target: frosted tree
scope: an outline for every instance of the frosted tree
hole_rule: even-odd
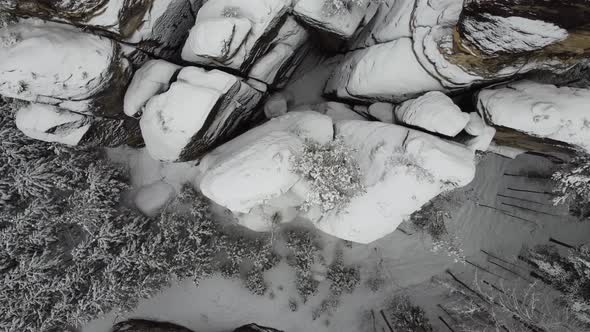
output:
[[[359,167],[352,154],[353,150],[346,146],[341,139],[337,139],[326,144],[320,144],[313,141],[306,141],[304,151],[293,158],[292,163],[293,171],[302,176],[310,184],[310,191],[302,209],[307,209],[313,206],[318,206],[325,212],[341,208],[347,204],[352,198],[365,190],[361,182],[361,172]]]
[[[408,296],[404,295],[397,295],[389,299],[384,310],[386,316],[394,331],[407,332],[429,332],[433,331],[432,326],[426,316],[425,312],[421,307],[414,304]]]
[[[590,155],[586,154],[580,154],[569,162],[564,164],[564,166],[553,174],[552,178],[555,184],[555,191],[558,195],[554,200],[554,204],[568,204],[571,212],[582,220],[590,218]]]

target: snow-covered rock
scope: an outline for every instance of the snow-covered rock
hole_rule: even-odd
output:
[[[200,188],[203,194],[215,202],[235,212],[248,213],[254,208],[289,191],[300,179],[292,170],[290,162],[291,156],[303,150],[304,141],[308,139],[321,143],[325,143],[331,141],[333,137],[333,128],[331,118],[314,112],[293,112],[271,120],[264,124],[251,130],[214,150],[205,156],[200,163],[203,173]],[[242,217],[245,226],[260,231],[266,223],[255,218]],[[261,211],[253,211],[256,215],[260,215]]]
[[[137,119],[112,119],[89,116],[73,112],[46,104],[31,103],[20,108],[16,115],[16,127],[26,135],[32,138],[49,142],[56,142],[73,146],[107,146],[112,147],[127,143],[141,142]]]
[[[459,107],[455,105],[451,99],[443,93],[436,91],[427,93],[419,98],[407,101],[398,106],[395,110],[395,116],[397,121],[413,126],[419,127],[431,132],[453,137],[463,130],[471,118],[467,113],[463,113]]]
[[[179,73],[176,81],[172,83],[167,91],[151,98],[145,106],[143,115],[140,122],[142,132],[148,151],[154,158],[164,161],[184,161],[196,159],[212,148],[219,145],[232,138],[237,124],[251,120],[255,114],[254,109],[261,97],[260,93],[235,76],[216,70],[207,71],[197,67],[185,67]]]
[[[360,25],[367,12],[370,1],[360,0],[332,0],[328,1],[308,0],[297,0],[292,12],[301,20],[311,27],[315,29],[333,34],[343,39],[350,38],[355,32]]]
[[[182,51],[182,58],[187,61],[198,64],[209,66],[220,66],[240,71],[244,73],[248,72],[256,60],[266,53],[270,46],[270,42],[280,29],[290,8],[291,0],[253,0],[249,1],[235,0],[208,0],[198,12],[195,25],[192,29]]]
[[[410,20],[412,16],[412,12],[414,8],[415,0],[384,0],[380,2],[376,15],[373,18],[371,23],[365,27],[363,32],[354,43],[353,48],[359,48],[366,47],[391,41],[404,37],[408,38],[412,36],[410,28]]]
[[[268,119],[275,118],[283,115],[288,112],[288,105],[290,97],[285,93],[278,92],[272,95],[265,101],[264,108],[264,113]]]
[[[142,1],[86,1],[52,0],[50,6],[37,1],[26,1],[26,5],[20,0],[2,0],[0,4],[0,10],[5,10],[23,16],[30,16],[73,25],[92,28],[95,32],[121,41],[162,58],[175,59],[179,57],[178,50],[181,46],[194,22],[194,14],[202,4],[203,0],[164,0]]]
[[[163,92],[169,88],[171,80],[175,73],[180,70],[181,66],[176,65],[163,60],[150,60],[143,65],[140,69],[135,72],[131,82],[125,94],[124,103],[124,110],[125,114],[132,117],[138,117],[141,113],[141,109],[151,97]]]
[[[308,39],[308,32],[293,18],[288,16],[285,22],[278,32],[277,36],[270,42],[271,48],[261,58],[257,60],[249,72],[248,76],[271,85],[277,85],[281,86],[286,83],[286,79],[291,75],[294,69],[300,62],[307,53],[307,48],[305,45]]]
[[[396,125],[377,122],[355,121],[343,121],[336,124],[336,134],[342,137],[345,143],[355,149],[354,156],[360,166],[366,191],[353,198],[349,204],[341,211],[334,211],[322,217],[315,225],[320,230],[343,239],[361,243],[370,243],[394,231],[402,221],[435,196],[446,190],[466,185],[472,180],[475,174],[474,155],[473,151],[459,144],[451,142],[417,131]]]
[[[469,17],[462,22],[462,28],[466,39],[484,53],[490,55],[494,55],[502,53],[519,53],[532,51],[540,49],[553,43],[560,42],[568,37],[568,31],[550,22],[515,16],[506,17],[493,15],[489,13],[484,13],[476,21],[473,17]]]
[[[389,103],[378,102],[380,103],[374,103],[368,107],[368,113],[377,119],[382,122],[389,123],[394,123],[394,105]]]
[[[342,103],[336,102],[325,102],[317,104],[309,105],[302,105],[290,110],[290,112],[309,111],[314,111],[329,116],[334,122],[344,120],[367,120],[364,116],[353,110],[350,105]]]
[[[495,126],[511,128],[538,137],[547,138],[579,146],[590,151],[590,114],[588,114],[588,104],[590,100],[590,89],[585,89],[565,87],[557,87],[553,85],[537,83],[532,81],[521,81],[483,90],[478,93],[477,108],[487,122]]]
[[[408,38],[401,38],[394,41],[372,46],[368,48],[350,52],[331,76],[324,91],[342,98],[357,100],[382,101],[399,102],[416,97],[426,92],[436,90],[440,91],[444,89],[440,82],[424,69],[416,57],[412,48],[412,40]]]
[[[40,103],[45,103],[81,113],[113,117],[123,117],[122,107],[123,95],[131,74],[128,61],[122,57],[118,44],[109,39],[86,33],[68,25],[37,20],[24,20],[19,23],[0,29],[0,59],[0,95]]]
[[[147,186],[141,187],[136,194],[134,200],[135,205],[145,216],[155,217],[174,196],[175,192],[174,188],[169,184],[163,181],[157,181]]]
[[[465,131],[469,134],[473,136],[478,136],[484,133],[486,126],[485,122],[477,112],[472,112],[470,113],[469,114],[469,120],[466,126],[465,127]]]

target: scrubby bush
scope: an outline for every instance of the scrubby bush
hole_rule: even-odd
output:
[[[312,269],[313,265],[320,261],[319,244],[313,233],[307,230],[296,229],[294,230],[287,230],[285,236],[287,247],[292,251],[288,259],[288,264],[295,268],[296,278],[296,288],[304,303],[306,302],[308,298],[316,294],[318,290],[319,282],[313,278]]]
[[[570,250],[568,255],[564,257],[552,246],[539,246],[535,248],[527,250],[524,256],[525,261],[532,265],[541,279],[563,293],[564,302],[580,321],[590,325],[590,248],[586,246],[582,247],[578,250]]]
[[[554,200],[554,204],[568,204],[571,212],[582,220],[590,218],[590,155],[586,154],[581,154],[569,162],[564,164],[564,166],[553,174],[552,178],[555,184],[554,189],[557,194]]]
[[[345,145],[341,139],[337,139],[326,144],[321,144],[308,140],[305,144],[304,151],[292,159],[293,171],[302,176],[310,184],[310,191],[302,208],[307,209],[312,206],[319,206],[324,213],[335,209],[339,209],[349,203],[352,198],[364,190],[361,180],[361,172],[357,162],[353,157],[351,149]]]
[[[360,281],[360,270],[358,266],[348,266],[344,265],[342,252],[338,252],[333,263],[329,267],[327,275],[327,279],[331,282],[330,287],[331,292],[337,295],[344,293],[352,293],[358,285]]]
[[[434,331],[422,308],[413,304],[408,296],[404,295],[393,296],[387,303],[385,310],[384,310],[389,321],[395,331],[404,332],[427,332]]]

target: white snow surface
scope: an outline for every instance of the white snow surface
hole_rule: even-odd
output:
[[[511,128],[539,137],[548,138],[576,145],[590,151],[590,115],[587,110],[590,99],[590,90],[570,87],[559,87],[549,84],[543,84],[525,80],[489,89],[485,89],[479,92],[477,106],[480,113],[490,124]]]
[[[301,178],[291,171],[290,156],[302,151],[304,141],[308,139],[321,143],[326,143],[332,140],[333,136],[332,120],[328,117],[314,112],[293,112],[271,120],[264,124],[251,130],[214,150],[203,158],[200,166],[204,175],[199,186],[203,194],[218,204],[223,206],[234,212],[247,213],[253,208],[288,191]],[[260,230],[260,226],[245,224],[245,226],[256,230]]]
[[[453,137],[464,129],[470,119],[469,114],[462,112],[460,108],[454,104],[452,100],[442,92],[431,91],[416,99],[406,101],[400,105],[395,110],[395,116],[397,121],[413,126],[419,127],[431,132]]]
[[[370,243],[394,231],[402,221],[434,197],[444,191],[455,187],[467,185],[473,178],[475,173],[474,152],[459,144],[445,141],[430,135],[395,125],[377,122],[355,121],[343,121],[336,123],[336,134],[343,137],[345,143],[355,149],[354,156],[360,166],[366,191],[353,198],[343,210],[331,212],[314,224],[317,228],[336,237],[360,243]]]
[[[58,142],[64,144],[75,146],[77,145],[91,126],[86,116],[80,114],[67,111],[50,105],[31,103],[18,110],[15,121],[18,129],[31,138],[48,142]],[[46,132],[54,127],[60,127],[51,133]]]
[[[519,53],[537,50],[549,45],[563,40],[568,37],[568,31],[552,23],[515,16],[505,17],[484,13],[483,16],[485,20],[480,20],[476,21],[469,19],[464,20],[463,27],[466,31],[465,37],[472,43],[478,46],[479,49],[485,53],[490,55],[504,52],[511,53]]]
[[[309,111],[314,111],[329,116],[334,122],[342,120],[366,120],[366,118],[352,109],[350,105],[342,103],[336,102],[331,101],[317,104],[309,105],[301,105],[288,111],[292,112]]]
[[[169,88],[171,79],[176,72],[182,67],[163,60],[150,60],[143,64],[141,68],[136,71],[129,86],[126,91],[124,99],[124,110],[125,114],[132,117],[137,115],[150,98],[165,91]]]
[[[210,112],[215,106],[217,102],[238,80],[235,76],[216,70],[207,71],[197,67],[185,67],[180,72],[177,79],[166,92],[152,97],[147,103],[140,124],[146,147],[154,158],[164,161],[176,161],[194,136],[200,131]]]
[[[173,186],[163,181],[158,181],[141,188],[136,194],[134,200],[135,206],[145,215],[152,217],[157,216],[164,206],[172,199],[173,199],[176,193]]]
[[[335,94],[339,97],[352,99],[399,102],[416,97],[426,92],[435,90],[440,91],[445,90],[438,80],[426,71],[418,61],[412,48],[412,40],[408,38],[401,38],[394,41],[372,46],[368,48],[348,53],[344,60],[333,73],[326,86],[325,92]]]
[[[104,89],[105,80],[110,77],[110,68],[115,56],[113,41],[96,35],[88,34],[68,25],[31,19],[0,29],[0,40],[11,40],[10,44],[0,48],[0,92],[3,96],[37,102],[57,104],[65,99],[83,100]]]

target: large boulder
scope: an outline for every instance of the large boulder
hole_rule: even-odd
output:
[[[332,140],[333,136],[332,120],[328,117],[314,112],[293,112],[273,119],[266,123],[251,130],[214,150],[202,159],[201,164],[203,175],[200,185],[201,190],[205,196],[234,212],[241,213],[248,213],[257,206],[282,195],[288,191],[300,180],[299,176],[292,171],[291,162],[291,157],[302,151],[305,140],[312,140],[321,143],[326,143]],[[268,230],[259,225],[244,225],[258,231]]]
[[[63,0],[55,0],[42,2],[35,0],[2,0],[0,4],[0,10],[10,12],[20,16],[35,17],[68,24],[80,27],[86,27],[98,33],[132,45],[144,51],[162,58],[173,59],[179,59],[179,50],[194,22],[195,15],[204,0],[169,0],[135,1],[83,0],[79,1]]]
[[[352,46],[355,49],[368,47],[377,44],[385,43],[391,41],[404,37],[408,38],[412,36],[410,28],[410,21],[412,17],[412,13],[414,8],[415,0],[384,0],[380,2],[377,12],[370,22],[357,37]]]
[[[115,118],[123,118],[122,108],[123,95],[131,75],[128,61],[123,57],[118,43],[106,38],[86,33],[76,28],[67,25],[36,20],[24,20],[0,29],[0,94],[9,97],[39,103],[43,103],[85,114]]]
[[[138,319],[131,319],[116,324],[112,329],[111,332],[193,332],[193,331],[178,325],[170,323],[153,321]]]
[[[211,149],[229,140],[235,135],[239,125],[247,123],[256,117],[256,107],[263,95],[251,87],[238,77],[216,70],[209,71],[196,67],[185,67],[179,73],[176,81],[172,83],[167,91],[153,97],[146,103],[140,123],[147,150],[156,159],[164,161],[185,161],[197,159]]]
[[[332,0],[328,1],[308,0],[296,0],[293,10],[294,15],[311,27],[317,30],[329,33],[343,39],[351,38],[361,24],[368,10],[371,1],[360,0],[347,1],[349,0]]]
[[[587,106],[590,100],[590,89],[559,87],[549,84],[543,84],[530,81],[517,82],[485,89],[479,92],[477,98],[477,108],[481,115],[490,124],[502,128],[508,128],[540,138],[562,142],[578,146],[590,152],[590,117]]]
[[[290,0],[254,0],[245,2],[240,0],[209,0],[202,6],[197,15],[196,21],[182,50],[182,59],[197,64],[208,66],[220,66],[247,73],[257,59],[267,52],[271,46],[271,41],[281,29],[290,8]]]
[[[132,119],[115,119],[90,116],[65,110],[52,105],[31,103],[20,108],[16,115],[16,127],[26,135],[32,138],[49,142],[56,142],[73,146],[99,146],[114,147],[124,144],[136,145],[142,143],[138,120]]]
[[[370,243],[394,231],[400,223],[432,198],[444,191],[467,185],[475,175],[474,152],[462,145],[451,142],[417,131],[396,125],[377,122],[355,121],[343,121],[336,124],[336,134],[342,137],[344,142],[355,150],[354,157],[359,164],[363,176],[362,180],[366,190],[354,197],[344,209],[330,212],[319,219],[315,224],[318,229],[340,238],[361,243]]]
[[[455,105],[449,97],[442,93],[437,91],[432,91],[416,99],[406,101],[400,105],[395,110],[395,116],[397,121],[412,126],[421,128],[433,133],[437,133],[452,137],[456,136],[460,132],[465,128],[470,119],[469,114],[463,113],[459,107]]]

